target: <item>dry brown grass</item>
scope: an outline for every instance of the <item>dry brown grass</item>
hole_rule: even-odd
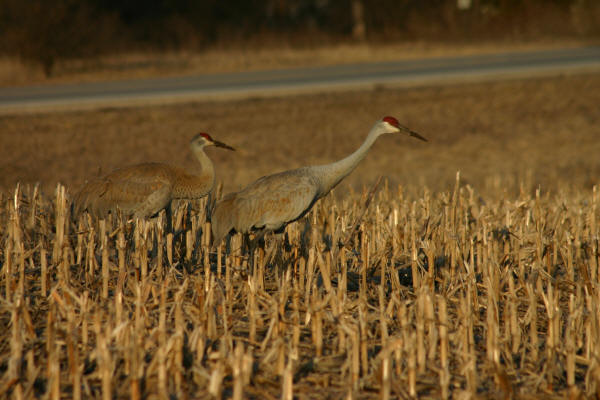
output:
[[[600,380],[599,253],[598,179],[600,75],[582,75],[562,78],[410,89],[394,89],[217,103],[1,117],[0,267],[0,348],[0,397],[99,398],[254,398],[394,398],[403,397],[570,398],[598,396]],[[230,253],[221,246],[218,255],[209,253],[204,201],[176,206],[174,232],[165,231],[164,214],[151,222],[96,221],[86,216],[74,222],[70,220],[68,192],[98,170],[150,159],[194,166],[186,144],[194,132],[201,129],[244,150],[238,154],[211,151],[227,192],[263,174],[297,166],[335,160],[356,148],[375,119],[390,113],[432,140],[427,144],[391,136],[381,138],[363,163],[336,192],[372,185],[381,174],[389,181],[376,191],[369,207],[365,190],[321,200],[306,218],[288,227],[286,238],[269,238],[264,249],[248,255],[240,250],[241,237],[232,237]],[[41,181],[40,192],[27,184]]]
[[[183,204],[175,213],[175,233],[165,231],[164,213],[151,222],[94,221],[86,216],[71,223],[64,188],[58,187],[54,197],[17,188],[13,196],[3,198],[0,219],[2,231],[0,290],[0,323],[6,328],[0,335],[0,395],[18,399],[46,395],[50,398],[256,398],[441,398],[572,398],[597,396],[600,385],[599,309],[598,190],[584,190],[566,195],[508,195],[501,189],[489,198],[457,180],[455,187],[434,194],[421,186],[422,195],[411,200],[403,188],[376,190],[371,206],[365,209],[367,194],[348,196],[342,202],[327,196],[305,219],[288,227],[284,239],[269,238],[264,249],[248,254],[240,251],[241,237],[232,237],[230,253],[209,254],[206,216],[201,206],[196,213]]]

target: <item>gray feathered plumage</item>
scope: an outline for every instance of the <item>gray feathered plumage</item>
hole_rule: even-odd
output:
[[[278,231],[305,215],[319,199],[323,197],[358,165],[378,137],[385,133],[400,132],[427,141],[422,136],[401,125],[392,117],[385,117],[374,125],[366,139],[359,149],[344,159],[331,164],[298,168],[263,177],[238,192],[231,193],[225,196],[216,204],[212,217],[213,244],[217,245],[224,237],[232,231],[247,233],[251,231]]]
[[[200,133],[193,138],[190,145],[200,164],[200,172],[196,175],[188,173],[185,169],[161,163],[144,163],[118,169],[103,177],[91,181],[84,185],[74,197],[73,202],[73,211],[75,216],[86,210],[91,213],[101,217],[118,208],[126,215],[133,215],[139,218],[145,218],[153,215],[169,205],[173,199],[196,199],[206,196],[214,186],[215,176],[213,164],[203,150],[205,146],[213,145],[233,150],[233,148],[214,140],[207,133]]]

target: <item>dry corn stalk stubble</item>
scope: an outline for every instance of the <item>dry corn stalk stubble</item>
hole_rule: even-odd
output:
[[[523,193],[514,198],[481,199],[474,189],[457,181],[455,190],[407,198],[404,188],[391,189],[386,185],[370,197],[367,191],[342,199],[324,198],[305,219],[289,226],[283,238],[271,238],[250,257],[242,251],[240,237],[232,238],[229,253],[223,245],[218,256],[210,253],[205,207],[182,204],[173,212],[174,232],[165,232],[164,218],[139,222],[99,221],[87,217],[71,222],[64,187],[48,197],[34,188],[17,187],[12,197],[2,197],[1,228],[0,326],[5,326],[0,343],[0,394],[23,398],[47,393],[50,398],[167,397],[171,396],[254,398],[311,398],[316,392],[334,397],[387,398],[415,396],[432,398],[477,395],[504,397],[521,394],[587,396],[599,393],[600,317],[598,306],[598,190],[566,194]]]

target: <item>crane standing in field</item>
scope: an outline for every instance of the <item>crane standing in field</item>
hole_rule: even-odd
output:
[[[168,207],[173,199],[197,199],[205,196],[212,190],[215,180],[215,176],[213,164],[204,151],[204,147],[213,145],[231,150],[234,148],[215,140],[206,133],[198,133],[190,142],[192,151],[200,163],[200,174],[194,175],[188,173],[185,169],[161,163],[144,163],[118,169],[103,177],[87,183],[75,196],[73,202],[74,216],[86,210],[101,217],[118,208],[126,215],[133,215],[139,218],[149,217]]]
[[[353,153],[345,158],[331,164],[298,168],[263,177],[238,192],[228,194],[216,204],[212,217],[213,246],[218,245],[223,238],[232,231],[243,233],[254,231],[263,234],[268,231],[280,232],[288,224],[301,218],[311,209],[315,202],[326,195],[345,177],[353,171],[379,136],[386,133],[403,133],[427,142],[424,137],[402,125],[394,117],[386,116],[374,125],[363,144]]]

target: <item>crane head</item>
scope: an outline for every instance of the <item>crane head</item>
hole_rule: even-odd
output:
[[[206,146],[210,146],[212,145],[234,151],[236,150],[234,148],[214,139],[207,133],[201,132],[196,135],[192,138],[191,143],[192,147],[198,146],[198,147],[202,148]]]
[[[398,132],[403,133],[421,140],[426,141],[428,140],[419,134],[400,124],[396,118],[389,116],[387,116],[382,119],[381,123],[390,127],[392,132]]]

